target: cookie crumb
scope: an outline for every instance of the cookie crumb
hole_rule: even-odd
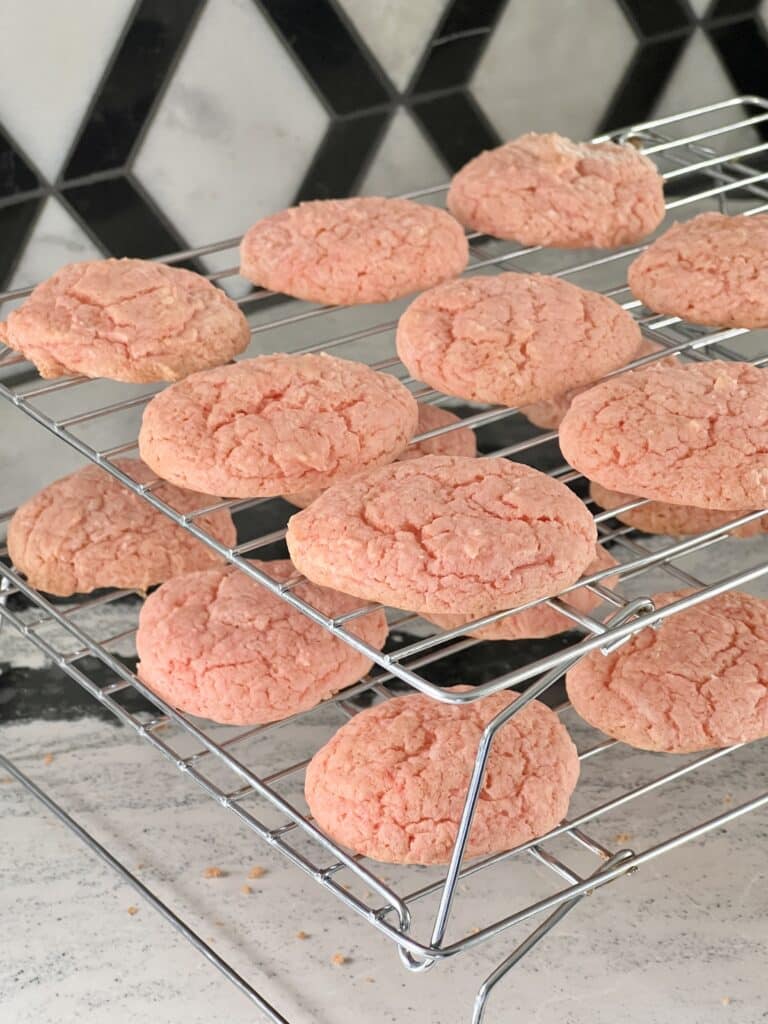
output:
[[[262,877],[266,874],[266,869],[258,865],[251,868],[248,874],[248,879],[258,879]]]
[[[368,976],[363,980],[368,983],[374,983],[376,979],[370,976]]]
[[[479,933],[481,929],[478,927],[474,927],[470,929],[470,934],[474,935]]]
[[[633,838],[631,833],[627,832],[621,832],[616,834],[614,838],[617,843],[624,843],[628,842]]]
[[[241,892],[246,895],[250,895],[253,891],[252,887],[244,883],[241,887]]]
[[[727,793],[723,798],[723,805],[728,806],[733,803],[733,797],[731,793]]]
[[[138,907],[134,905],[130,905],[127,909],[127,913],[131,916],[133,916],[138,913],[139,908]]]
[[[45,754],[43,758],[43,762],[45,765],[49,765],[53,763],[54,758],[53,754],[49,752]]]
[[[347,963],[349,959],[344,955],[337,952],[332,958],[332,963],[337,966],[341,966]]]
[[[221,868],[214,866],[208,866],[203,872],[203,877],[207,879],[225,877],[226,873]]]
[[[730,996],[724,996],[721,1000],[721,1005],[726,1006],[730,1005],[732,1001]]]
[[[299,940],[305,940],[309,938],[309,934],[302,930],[300,930],[296,933],[295,938]]]

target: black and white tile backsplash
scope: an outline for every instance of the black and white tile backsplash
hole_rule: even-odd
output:
[[[477,151],[527,129],[559,130],[579,139],[629,122],[742,93],[768,94],[767,3],[754,0],[142,0],[26,0],[2,5],[0,22],[0,286],[32,283],[68,261],[100,254],[150,256],[237,235],[253,220],[301,198],[363,193],[396,193],[440,182]]]

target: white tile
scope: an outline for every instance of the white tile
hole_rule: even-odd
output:
[[[0,63],[0,120],[50,181],[59,171],[133,4],[132,0],[78,0],[68,3],[54,3],[48,0],[3,3],[0,15],[0,38],[2,42],[2,59]]]
[[[689,41],[654,111],[654,116],[665,116],[729,98],[736,93],[716,53],[704,31],[698,28]]]
[[[636,46],[636,37],[617,5],[600,0],[540,0],[535,4],[522,0],[510,1],[477,68],[470,87],[499,133],[506,139],[527,131],[558,131],[574,139],[588,138],[593,135]]]
[[[96,244],[91,240],[57,198],[50,197],[46,202],[9,284],[10,289],[19,288],[38,283],[49,276],[64,264],[99,257],[103,255]],[[2,316],[6,315],[19,301],[2,305]]]
[[[399,90],[405,89],[446,6],[446,0],[421,0],[417,4],[410,0],[339,0],[365,42]]]
[[[218,0],[208,4],[172,80],[142,146],[134,169],[140,181],[187,241],[197,246],[242,233],[252,222],[291,203],[329,122],[325,111],[252,0]],[[236,263],[236,253],[228,252],[224,263]]]
[[[400,109],[391,122],[359,190],[361,194],[374,195],[394,195],[446,182],[451,175],[427,141],[408,111]]]

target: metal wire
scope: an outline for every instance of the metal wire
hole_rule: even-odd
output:
[[[612,850],[584,829],[649,793],[675,801],[674,788],[695,771],[702,771],[733,755],[738,747],[707,753],[635,786],[516,849],[464,864],[460,841],[450,866],[425,884],[400,890],[381,875],[379,866],[349,854],[321,832],[298,801],[288,798],[279,787],[300,780],[308,759],[276,761],[267,772],[256,772],[249,760],[251,744],[266,742],[280,723],[221,734],[180,714],[147,691],[112,647],[131,640],[133,624],[103,638],[93,635],[87,612],[98,604],[127,596],[121,591],[59,608],[34,590],[11,569],[0,563],[3,591],[24,595],[34,608],[34,615],[0,601],[0,622],[19,631],[110,711],[166,757],[248,829],[275,848],[393,942],[409,969],[422,970],[541,914],[552,915],[531,934],[541,937],[580,897],[673,848],[767,804],[768,793],[755,796],[726,813],[693,822],[681,832],[641,851]],[[203,513],[228,507],[234,513],[266,504],[270,499],[223,500],[181,516],[156,496],[152,484],[134,481],[113,460],[137,447],[134,435],[104,448],[92,444],[93,431],[116,433],[112,424],[149,401],[155,389],[105,405],[93,406],[87,379],[76,377],[18,387],[0,380],[0,397],[116,478],[281,599],[371,659],[378,671],[319,708],[296,717],[334,714],[343,721],[360,709],[354,698],[366,694],[376,701],[389,699],[402,682],[442,702],[463,703],[535,679],[539,680],[515,709],[550,685],[572,661],[592,650],[613,648],[642,628],[768,573],[767,558],[704,584],[677,562],[726,539],[730,530],[760,517],[765,509],[737,517],[730,524],[684,540],[665,539],[657,551],[648,551],[629,527],[612,527],[616,510],[594,512],[602,542],[623,555],[620,567],[592,574],[557,595],[487,616],[466,627],[431,632],[386,655],[366,645],[346,627],[355,615],[330,619],[295,595],[295,580],[279,584],[242,556],[283,538],[283,528],[243,538],[229,550],[198,525]],[[768,172],[757,171],[744,161],[768,151],[768,143],[740,145],[719,156],[701,144],[768,121],[768,101],[749,96],[636,126],[618,134],[640,138],[679,194],[667,203],[670,210],[715,203],[747,216],[768,210]],[[421,671],[479,643],[466,631],[546,602],[569,617],[585,636],[562,650],[534,660],[466,692],[444,691]],[[507,908],[489,904],[492,920],[477,932],[446,941],[462,879],[482,886],[486,871],[503,862],[549,873],[553,886],[549,895],[534,903]],[[664,351],[636,360],[635,366],[670,357],[739,359],[739,347],[750,332],[739,329],[715,331],[683,325],[675,318],[649,315],[630,296],[622,303],[638,320],[645,335],[663,342]],[[268,292],[248,294],[244,302],[274,299],[258,308],[275,314],[252,328],[259,336],[310,321],[320,339],[298,351],[336,351],[373,337],[390,346],[396,321],[389,316],[372,325],[351,329],[324,328],[332,311],[343,321],[345,310],[286,305]],[[555,273],[594,288],[594,275],[614,271],[622,277],[603,292],[628,296],[623,279],[628,262],[644,245],[596,256],[566,253]],[[623,583],[655,570],[694,592],[658,610],[647,597],[632,601],[622,593]],[[541,251],[536,247],[498,249],[498,243],[476,237],[469,272],[527,266]],[[616,613],[608,621],[581,614],[568,604],[568,595],[581,584],[608,598]],[[551,453],[557,434],[548,432],[498,447],[487,455],[539,457]],[[428,431],[421,439],[469,426],[478,429],[514,421],[516,409],[479,409],[459,424]],[[590,877],[579,876],[551,844],[564,841],[597,859]],[[579,754],[586,772],[621,749],[611,740],[594,743]],[[158,712],[150,719],[128,712],[121,701],[132,690],[152,701]],[[169,262],[234,249],[237,238],[164,257]],[[465,810],[464,840],[482,778],[482,748]],[[377,358],[373,367],[393,373],[418,390],[394,355]],[[94,657],[111,672],[110,682],[98,684],[86,669],[87,658]],[[566,483],[580,478],[565,465],[550,471]],[[76,640],[77,647],[64,650],[50,633]],[[22,361],[8,350],[0,353],[0,366]],[[25,296],[30,288],[0,294],[0,302]],[[413,198],[433,197],[443,190],[440,186],[411,194]],[[505,972],[503,963],[486,984],[486,994]],[[235,274],[235,267],[209,275],[218,282]],[[367,895],[345,889],[339,877],[347,878]],[[613,592],[602,585],[609,575],[620,579]],[[749,357],[758,366],[768,361],[768,351]],[[688,129],[677,139],[670,137],[671,125]],[[426,388],[422,394],[439,403],[445,398]],[[624,511],[643,504],[639,499],[625,504]],[[736,117],[744,106],[759,112]],[[518,949],[504,963],[518,962]],[[416,618],[404,615],[401,627]]]

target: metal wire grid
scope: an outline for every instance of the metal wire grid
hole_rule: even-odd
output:
[[[86,690],[167,757],[231,813],[395,942],[406,965],[416,970],[457,954],[537,915],[554,911],[546,930],[581,896],[676,846],[768,803],[768,793],[761,794],[642,851],[611,850],[583,828],[651,793],[663,792],[689,774],[732,754],[736,747],[699,756],[578,815],[535,842],[462,866],[460,855],[448,869],[416,888],[387,883],[379,868],[347,853],[319,831],[300,804],[281,793],[281,785],[299,779],[307,761],[271,766],[267,773],[249,768],[247,753],[251,741],[264,742],[281,724],[239,731],[224,738],[179,714],[148,692],[111,648],[133,635],[133,627],[109,637],[96,637],[80,624],[91,607],[127,596],[115,591],[63,609],[49,602],[7,567],[0,565],[5,592],[24,594],[39,612],[34,619],[0,604],[0,618],[23,633]],[[441,701],[464,702],[538,677],[531,692],[541,692],[577,657],[593,649],[616,645],[643,626],[768,573],[766,560],[708,584],[694,577],[679,564],[688,555],[725,540],[730,529],[761,516],[757,511],[705,534],[649,550],[629,527],[616,526],[611,512],[594,514],[602,540],[627,556],[619,569],[592,574],[583,581],[611,605],[616,613],[604,622],[576,611],[567,604],[568,588],[549,602],[587,633],[585,640],[461,694],[444,692],[418,671],[478,643],[461,629],[437,631],[387,655],[367,647],[344,627],[360,612],[330,621],[293,594],[296,579],[281,585],[243,559],[283,537],[283,529],[239,542],[228,550],[196,525],[202,513],[222,506],[237,512],[271,500],[222,501],[182,517],[154,496],[155,482],[140,485],[114,465],[114,459],[137,448],[134,438],[102,450],[85,441],[77,429],[143,406],[154,390],[95,409],[87,404],[87,379],[75,377],[29,386],[0,384],[0,395],[147,500],[272,591],[375,661],[379,671],[308,715],[335,712],[343,719],[360,710],[353,698],[367,692],[377,701],[389,698],[394,681],[402,681]],[[705,145],[768,120],[768,101],[747,96],[635,127],[623,134],[640,142],[659,162],[667,181],[690,187],[666,205],[671,210],[714,203],[745,216],[768,210],[768,172],[756,171],[743,161],[768,151],[768,143],[750,144],[716,155]],[[444,941],[458,884],[500,865],[525,860],[547,867],[559,887],[532,904],[514,909],[474,932]],[[675,353],[694,358],[740,359],[738,347],[749,333],[741,329],[709,331],[681,324],[675,318],[646,315],[622,282],[605,291],[637,316],[644,334],[663,344],[665,352],[638,360],[635,367]],[[623,581],[657,570],[694,593],[657,611],[648,600],[632,601],[602,585],[603,578],[618,574]],[[499,244],[475,235],[471,238],[472,264],[467,272],[518,265],[526,270],[543,252],[536,246],[486,255]],[[590,287],[590,273],[619,269],[644,246],[579,261],[579,254],[569,254],[554,274],[561,276],[583,275],[578,282]],[[356,342],[393,331],[394,320],[317,341],[300,351],[340,351]],[[318,307],[271,318],[252,327],[255,335],[312,320],[321,325],[330,308]],[[489,453],[506,456],[542,454],[557,436],[550,431]],[[441,401],[441,396],[407,377],[395,357],[371,363],[375,368],[398,375],[421,400]],[[429,939],[417,939],[413,911],[439,894],[440,902]],[[119,701],[130,688],[151,699],[159,712],[149,720],[127,711]],[[516,415],[515,410],[493,408],[475,413],[460,423],[478,428]],[[559,852],[563,840],[594,858],[589,872],[577,872]],[[589,768],[618,745],[605,739],[581,751],[582,762]],[[93,655],[115,675],[108,685],[99,685],[87,674],[87,659]],[[229,240],[167,257],[167,262],[233,248],[239,239]],[[77,398],[72,414],[57,417],[45,406],[51,395]],[[665,133],[670,125],[690,121],[696,129],[675,140]],[[251,312],[273,296],[262,291],[241,300]],[[563,464],[552,473],[566,483],[579,476]],[[0,367],[23,361],[8,350],[0,358]],[[0,302],[26,295],[29,288],[1,294]],[[417,617],[401,613],[392,624],[404,627]],[[756,365],[768,364],[768,351],[750,357]],[[758,114],[731,119],[742,108],[757,108]],[[235,268],[208,275],[218,281],[236,273]],[[414,193],[414,198],[435,197],[440,188]],[[365,888],[362,894],[346,887],[342,877]],[[473,625],[492,622],[508,611],[478,619]],[[77,641],[76,649],[61,644],[61,637]],[[433,429],[418,440],[455,428]],[[727,118],[725,123],[706,126],[711,118]],[[738,196],[738,211],[725,205]],[[51,627],[58,629],[59,642],[49,636]],[[530,601],[510,614],[539,603]]]

